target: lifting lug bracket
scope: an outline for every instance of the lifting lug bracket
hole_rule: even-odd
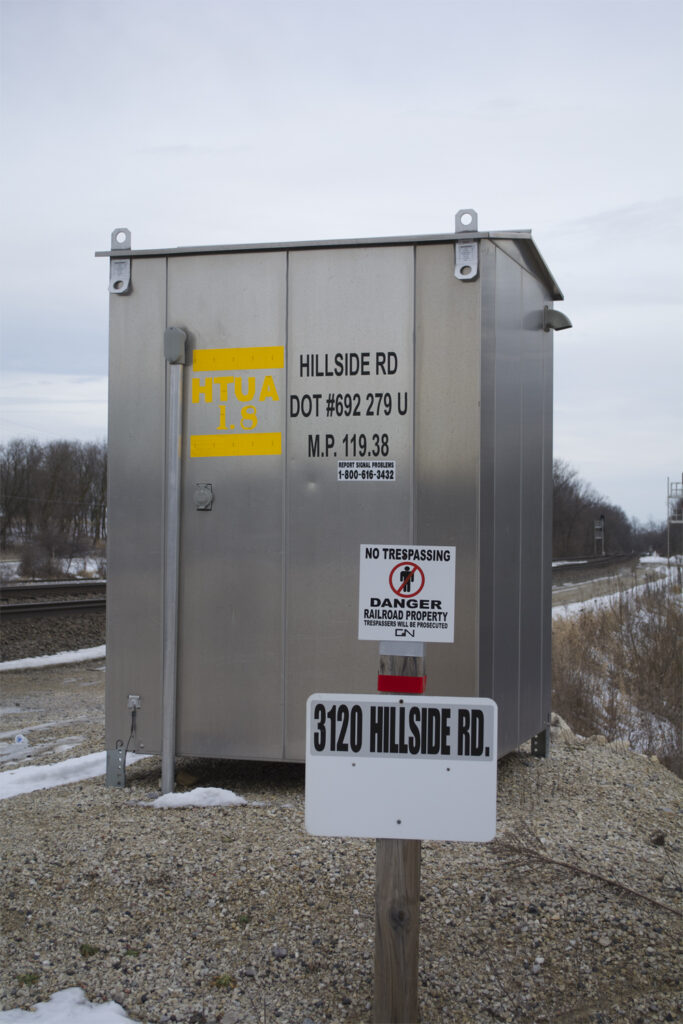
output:
[[[110,260],[110,269],[109,290],[111,294],[121,295],[128,294],[132,290],[131,279],[131,258],[111,258]],[[131,251],[131,232],[125,228],[118,228],[113,231],[111,237],[111,250],[117,249]]]

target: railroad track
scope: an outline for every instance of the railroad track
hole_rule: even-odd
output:
[[[106,607],[106,580],[87,580],[83,581],[60,581],[6,584],[0,588],[0,615],[35,615],[66,613],[77,614]],[[573,580],[588,580],[608,570],[636,560],[638,555],[594,557],[569,561],[553,567],[552,573],[554,585]]]
[[[0,589],[0,616],[29,615],[37,616],[58,613],[78,614],[106,607],[106,581],[60,581],[40,583],[4,585]]]
[[[586,582],[599,576],[604,576],[612,570],[616,573],[623,567],[631,563],[636,564],[641,556],[633,554],[628,555],[608,556],[601,556],[565,561],[560,564],[553,566],[552,573],[553,585],[559,585],[565,582],[574,581],[582,581]]]

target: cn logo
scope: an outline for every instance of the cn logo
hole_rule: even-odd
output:
[[[395,628],[395,637],[415,637],[415,630],[410,630],[406,628]]]

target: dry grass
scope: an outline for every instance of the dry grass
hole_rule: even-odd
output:
[[[556,620],[553,629],[553,710],[559,713],[577,733],[584,735],[603,734],[609,741],[622,740],[643,753],[657,756],[661,762],[680,776],[683,772],[681,741],[683,675],[683,606],[680,582],[671,577],[665,580],[649,581],[635,591],[621,590],[604,605]]]

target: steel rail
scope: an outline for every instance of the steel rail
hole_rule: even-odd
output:
[[[106,597],[96,597],[72,600],[54,601],[27,601],[16,603],[8,603],[0,605],[0,618],[9,615],[33,615],[37,616],[55,613],[70,613],[78,615],[84,612],[106,608]]]
[[[51,594],[57,595],[80,594],[90,591],[97,593],[106,592],[106,580],[81,580],[53,581],[5,583],[0,587],[0,600],[11,600],[16,597],[27,597]]]

